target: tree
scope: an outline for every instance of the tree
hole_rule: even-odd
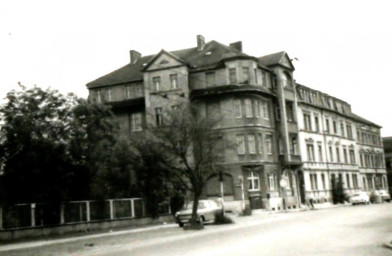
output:
[[[68,198],[71,184],[75,175],[71,174],[72,170],[67,154],[67,143],[70,137],[69,122],[72,117],[71,109],[77,104],[76,99],[73,95],[64,96],[57,91],[49,89],[45,90],[38,87],[28,89],[20,84],[21,91],[13,90],[7,94],[7,102],[0,109],[0,113],[2,120],[0,147],[3,161],[4,185],[7,195],[7,199],[10,203],[33,202],[47,202],[60,201]]]
[[[170,171],[170,175],[176,178],[187,190],[191,192],[193,198],[192,215],[191,223],[194,225],[198,222],[197,215],[198,202],[206,185],[208,179],[213,175],[218,173],[222,159],[222,147],[223,140],[221,134],[214,129],[215,126],[219,120],[215,119],[209,119],[197,112],[197,108],[193,108],[189,105],[183,104],[176,109],[166,113],[163,126],[155,128],[150,130],[151,133],[150,138],[155,138],[150,143],[155,144],[154,151],[162,156],[161,162]]]
[[[101,200],[111,198],[120,198],[133,196],[137,195],[135,178],[132,174],[135,158],[134,149],[128,136],[120,133],[118,125],[109,105],[90,103],[84,100],[80,100],[79,105],[74,108],[74,117],[71,123],[72,131],[71,150],[74,162],[88,170],[89,176],[88,184],[91,198]]]

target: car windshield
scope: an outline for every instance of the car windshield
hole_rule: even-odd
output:
[[[206,203],[204,202],[198,202],[198,209],[202,209],[206,208]],[[193,202],[192,202],[188,203],[188,204],[186,208],[188,209],[192,209],[193,205]]]

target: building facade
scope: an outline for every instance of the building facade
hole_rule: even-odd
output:
[[[297,83],[298,107],[299,133],[301,153],[304,165],[299,173],[301,184],[301,198],[312,198],[317,202],[323,202],[332,201],[332,187],[337,181],[341,181],[345,192],[349,195],[357,191],[365,191],[369,192],[373,190],[386,189],[387,187],[385,166],[383,162],[384,157],[382,143],[380,139],[380,131],[381,127],[352,113],[350,105],[344,101],[304,86]]]
[[[130,63],[121,68],[87,84],[90,102],[101,102],[112,105],[122,131],[128,133],[143,132],[148,126],[162,126],[164,114],[183,102],[196,106],[200,113],[208,118],[216,118],[220,121],[214,128],[236,146],[224,148],[224,197],[226,205],[238,205],[244,198],[250,205],[252,209],[263,209],[278,210],[296,208],[310,196],[320,201],[330,200],[330,180],[333,175],[346,180],[348,192],[376,187],[380,175],[382,181],[385,169],[377,169],[374,165],[382,154],[382,148],[372,142],[373,136],[379,136],[380,127],[353,114],[349,105],[342,101],[328,96],[327,100],[332,104],[338,104],[338,109],[328,108],[317,103],[303,93],[308,91],[317,95],[325,95],[319,100],[324,100],[326,95],[295,83],[293,74],[295,69],[287,53],[281,52],[261,57],[256,57],[245,54],[242,50],[242,42],[236,42],[227,46],[215,41],[206,42],[202,36],[197,36],[197,47],[170,52],[163,50],[154,55],[144,56],[134,50],[130,50]],[[204,197],[221,197],[218,182],[218,177],[214,176],[208,182]],[[355,135],[359,128],[367,142],[360,140]],[[360,165],[359,159],[367,159],[369,165]],[[366,177],[366,187],[362,186],[362,177]],[[332,146],[334,158],[327,153]],[[330,132],[326,132],[329,125]]]
[[[389,191],[390,195],[392,191],[392,150],[392,137],[384,137],[382,138],[383,142],[385,157],[385,163],[387,174]]]

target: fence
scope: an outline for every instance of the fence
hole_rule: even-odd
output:
[[[42,227],[47,226],[80,223],[84,223],[103,220],[114,220],[134,218],[141,218],[146,217],[145,206],[145,201],[141,198],[129,198],[125,199],[113,199],[102,201],[72,201],[61,204],[35,203],[27,204],[20,204],[9,207],[0,207],[0,230],[34,227]],[[170,214],[170,209],[161,211],[161,214]]]

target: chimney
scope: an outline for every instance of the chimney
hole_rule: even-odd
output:
[[[205,43],[205,38],[201,35],[197,35],[197,49],[198,51],[202,51],[204,49]]]
[[[242,52],[242,41],[238,41],[238,42],[231,43],[229,46],[238,50],[241,52]]]
[[[140,55],[142,54],[134,50],[130,50],[130,63],[132,64],[136,63],[139,58],[141,58],[142,55]]]

